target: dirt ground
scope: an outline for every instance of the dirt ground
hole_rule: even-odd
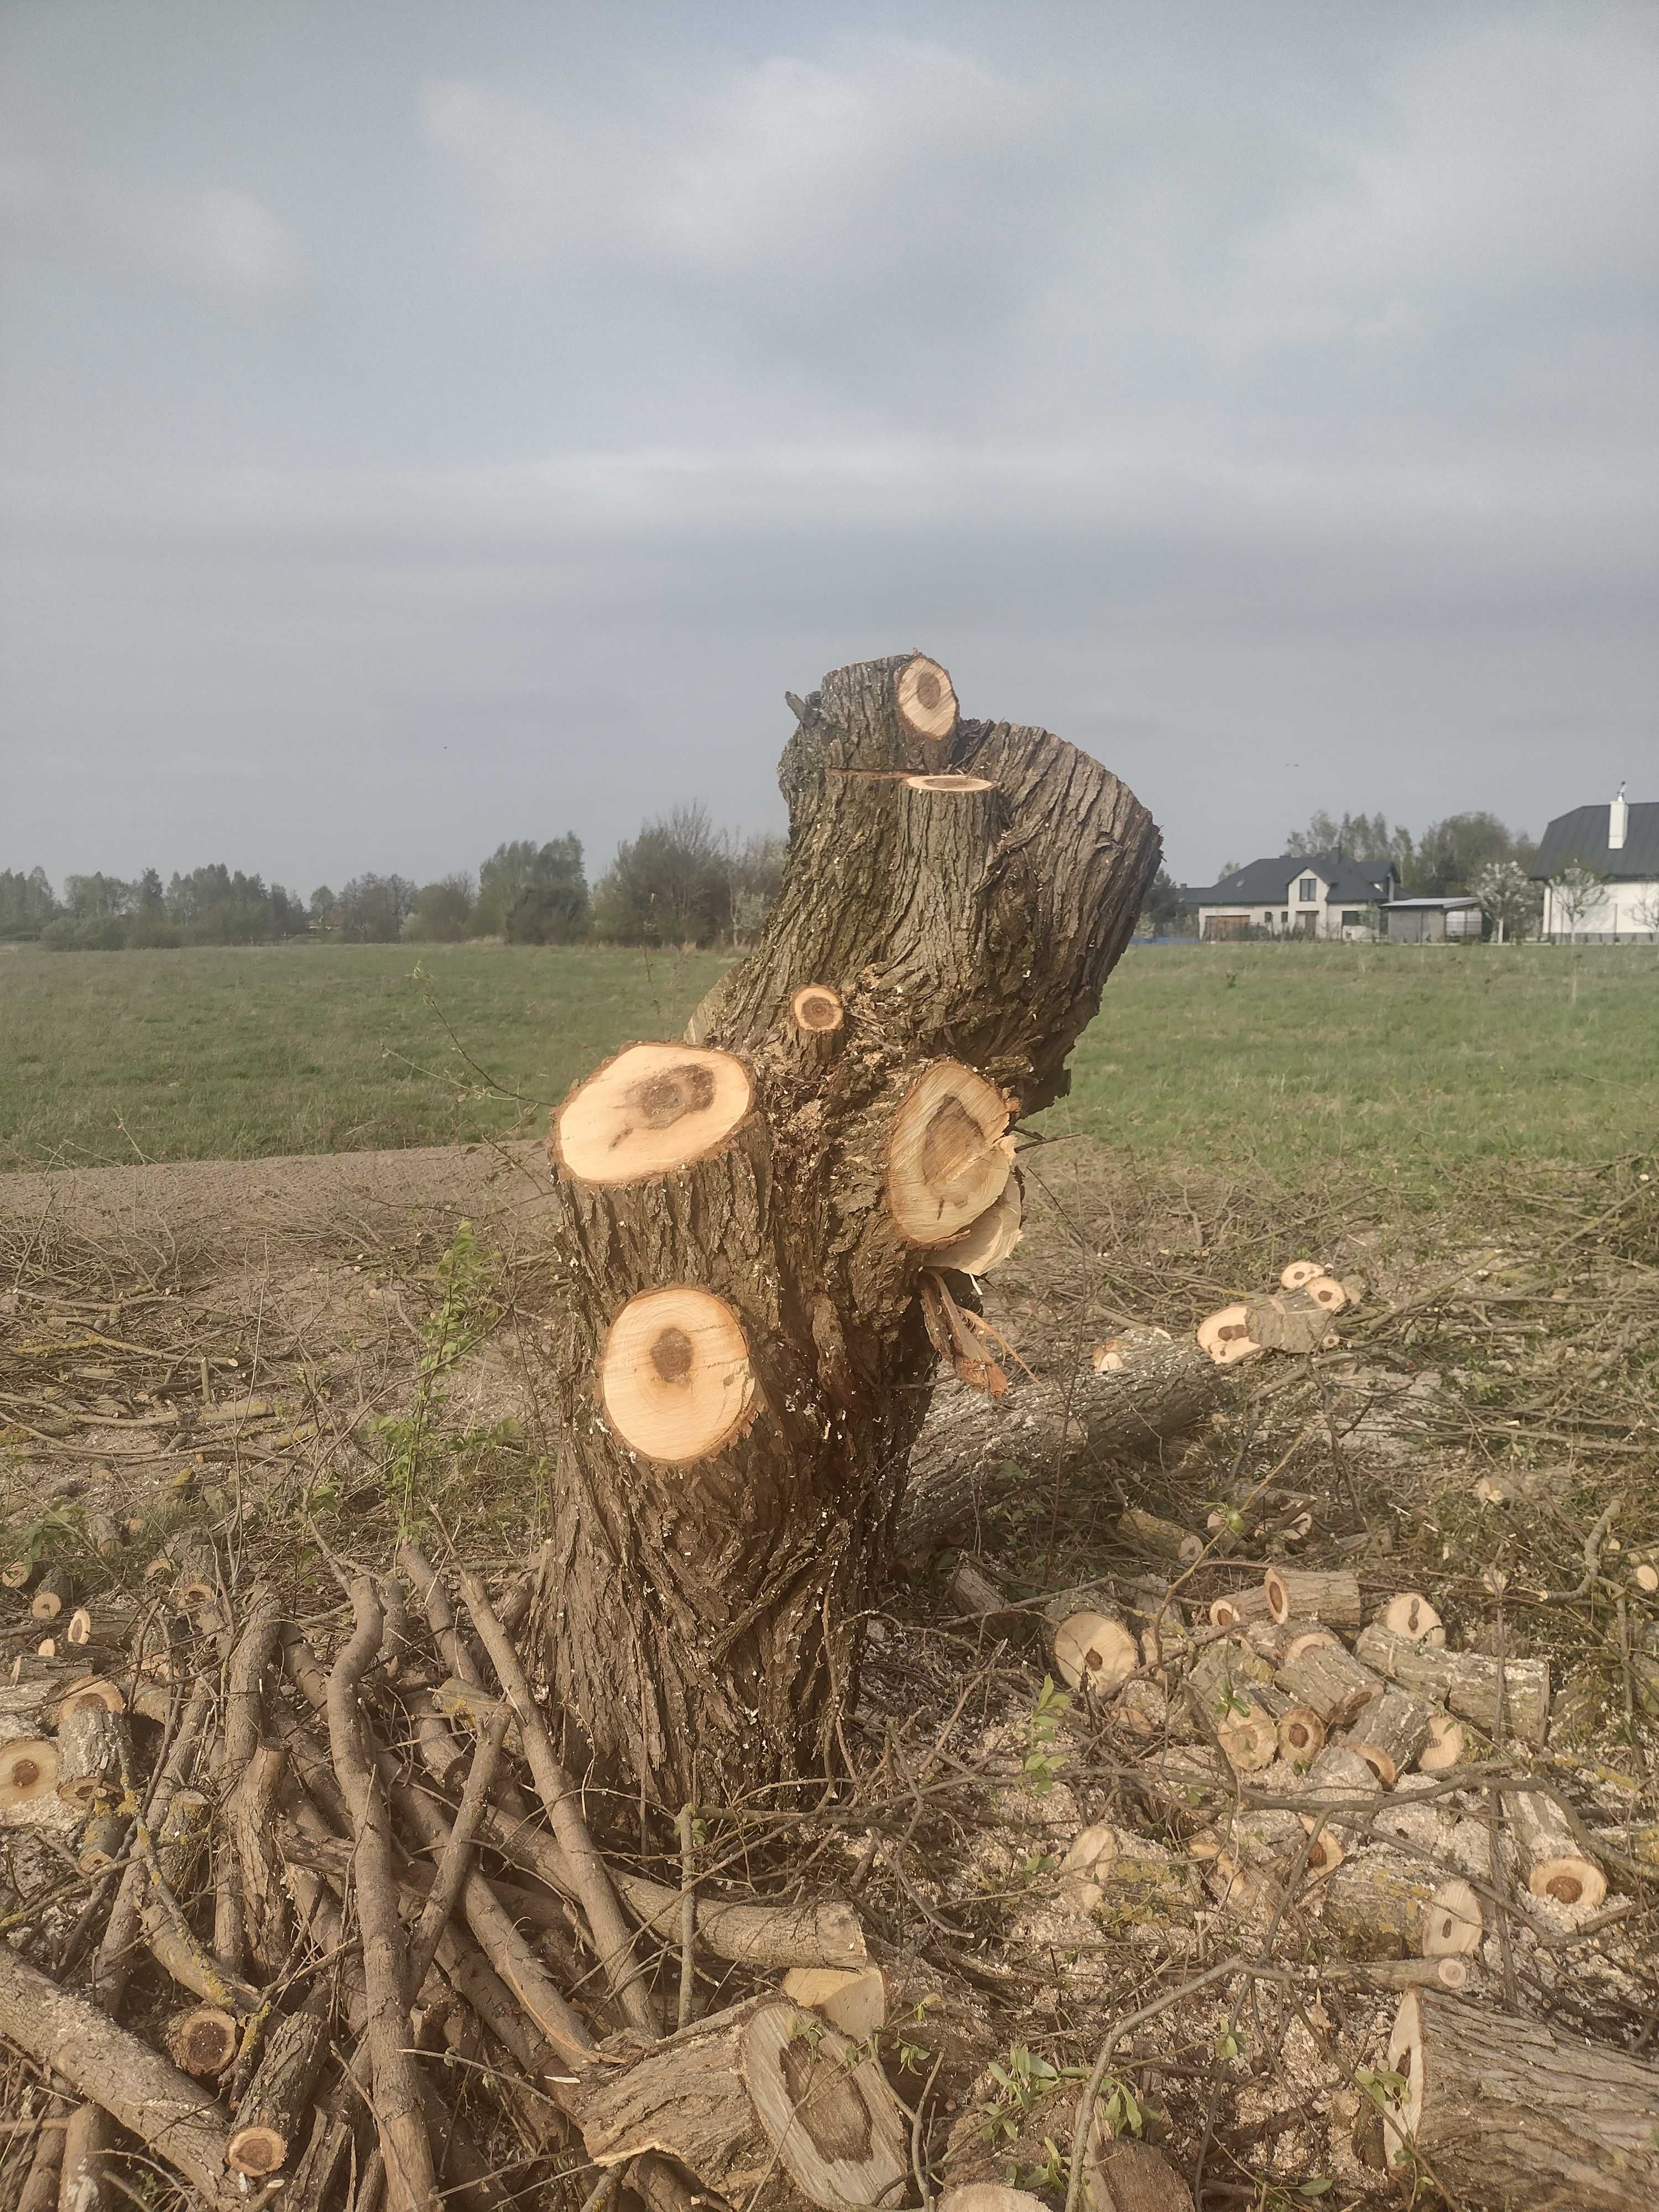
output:
[[[1257,1292],[1304,1253],[1344,1273],[1359,1293],[1333,1346],[1309,1358],[1263,1358],[1226,1415],[1157,1458],[1048,1472],[1009,1461],[966,1544],[1008,1598],[994,1632],[951,1597],[955,1552],[914,1566],[875,1619],[844,1786],[809,1818],[707,1808],[710,1846],[763,1895],[854,1895],[873,1942],[960,2025],[936,2105],[955,2179],[1013,2177],[1058,2205],[1078,2085],[1114,2023],[1133,2022],[1108,2069],[1117,2125],[1161,2143],[1207,2208],[1397,2202],[1378,2157],[1374,2083],[1398,1996],[1334,1964],[1313,1883],[1263,1918],[1221,1899],[1142,1784],[1148,1759],[1190,1735],[1173,1682],[1152,1732],[1117,1705],[1055,1698],[1042,1614],[1053,1590],[1149,1570],[1117,1528],[1126,1505],[1146,1506],[1200,1534],[1209,1548],[1176,1587],[1197,1623],[1214,1595],[1256,1584],[1271,1562],[1354,1567],[1371,1606],[1402,1587],[1429,1594],[1455,1646],[1549,1659],[1558,1717],[1544,1748],[1480,1741],[1455,1787],[1400,1788],[1376,1829],[1501,1896],[1476,1964],[1480,2000],[1644,2053],[1659,2025],[1658,1881],[1635,1838],[1655,1818],[1659,1613],[1628,1564],[1659,1541],[1659,1204],[1647,1162],[1546,1174],[1445,1221],[1393,1218],[1386,1195],[1332,1189],[1300,1197],[1226,1181],[1158,1182],[1092,1145],[1028,1153],[1030,1231],[987,1303],[1025,1367],[1010,1395],[1061,1389],[1094,1340],[1133,1322],[1182,1329],[1228,1297]],[[144,1589],[146,1565],[181,1527],[214,1538],[228,1586],[274,1577],[325,1650],[343,1619],[317,1547],[382,1565],[401,1522],[497,1571],[526,1560],[545,1531],[537,1343],[545,1305],[537,1247],[544,1188],[536,1146],[477,1147],[52,1174],[0,1179],[0,1508],[8,1552],[62,1560],[89,1608]],[[1543,1777],[1601,1843],[1613,1887],[1598,1915],[1513,1899],[1493,1845],[1492,1776]],[[1121,1875],[1091,1893],[1060,1865],[1081,1829],[1114,1829]],[[23,1910],[40,1878],[13,1850],[4,1880]],[[29,1648],[30,1626],[6,1592],[5,1656]],[[649,1868],[665,1842],[637,1825],[617,1840]],[[123,1530],[118,1552],[100,1556],[88,1530],[105,1513]]]

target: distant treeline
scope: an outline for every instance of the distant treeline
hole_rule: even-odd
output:
[[[163,880],[153,867],[130,881],[100,873],[68,876],[60,899],[42,870],[0,870],[0,940],[37,940],[46,949],[95,951],[271,943],[302,937],[351,944],[499,938],[526,944],[617,943],[709,945],[751,937],[762,924],[781,878],[784,839],[720,830],[700,805],[688,805],[644,824],[636,838],[621,844],[611,867],[590,890],[578,837],[504,842],[474,874],[464,870],[422,885],[400,875],[365,872],[337,890],[322,884],[304,899],[279,884],[215,863]]]

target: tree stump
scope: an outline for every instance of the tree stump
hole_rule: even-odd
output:
[[[889,1566],[908,1454],[927,1411],[935,1358],[917,1302],[922,1275],[1005,1241],[1014,1117],[1050,1104],[1067,1086],[1063,1065],[1128,936],[1159,847],[1148,814],[1105,769],[1042,730],[961,720],[947,676],[921,655],[836,670],[805,702],[780,769],[792,820],[788,869],[761,943],[703,1001],[684,1046],[632,1046],[577,1088],[555,1118],[552,1242],[558,1296],[548,1339],[556,1423],[546,1663],[558,1711],[597,1774],[671,1805],[823,1771],[833,1754],[835,1715],[856,1686],[860,1612]],[[995,1237],[975,1234],[990,1210],[1001,1209]]]

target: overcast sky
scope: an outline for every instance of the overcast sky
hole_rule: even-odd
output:
[[[368,867],[427,878],[476,862],[505,836],[580,834],[595,873],[642,814],[694,796],[736,824],[781,824],[773,774],[797,692],[838,663],[919,646],[949,665],[967,713],[1044,723],[1109,763],[1154,810],[1179,878],[1271,850],[1315,807],[1382,809],[1409,823],[1483,805],[1527,827],[1615,788],[1659,798],[1656,258],[1659,198],[1659,7],[1370,0],[658,5],[398,0],[7,0],[0,10],[1,865],[135,872],[221,859],[308,890]]]

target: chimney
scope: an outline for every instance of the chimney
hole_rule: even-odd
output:
[[[1618,794],[1610,805],[1607,843],[1610,851],[1620,851],[1626,844],[1628,822],[1628,806],[1625,798],[1626,786],[1622,781]]]

